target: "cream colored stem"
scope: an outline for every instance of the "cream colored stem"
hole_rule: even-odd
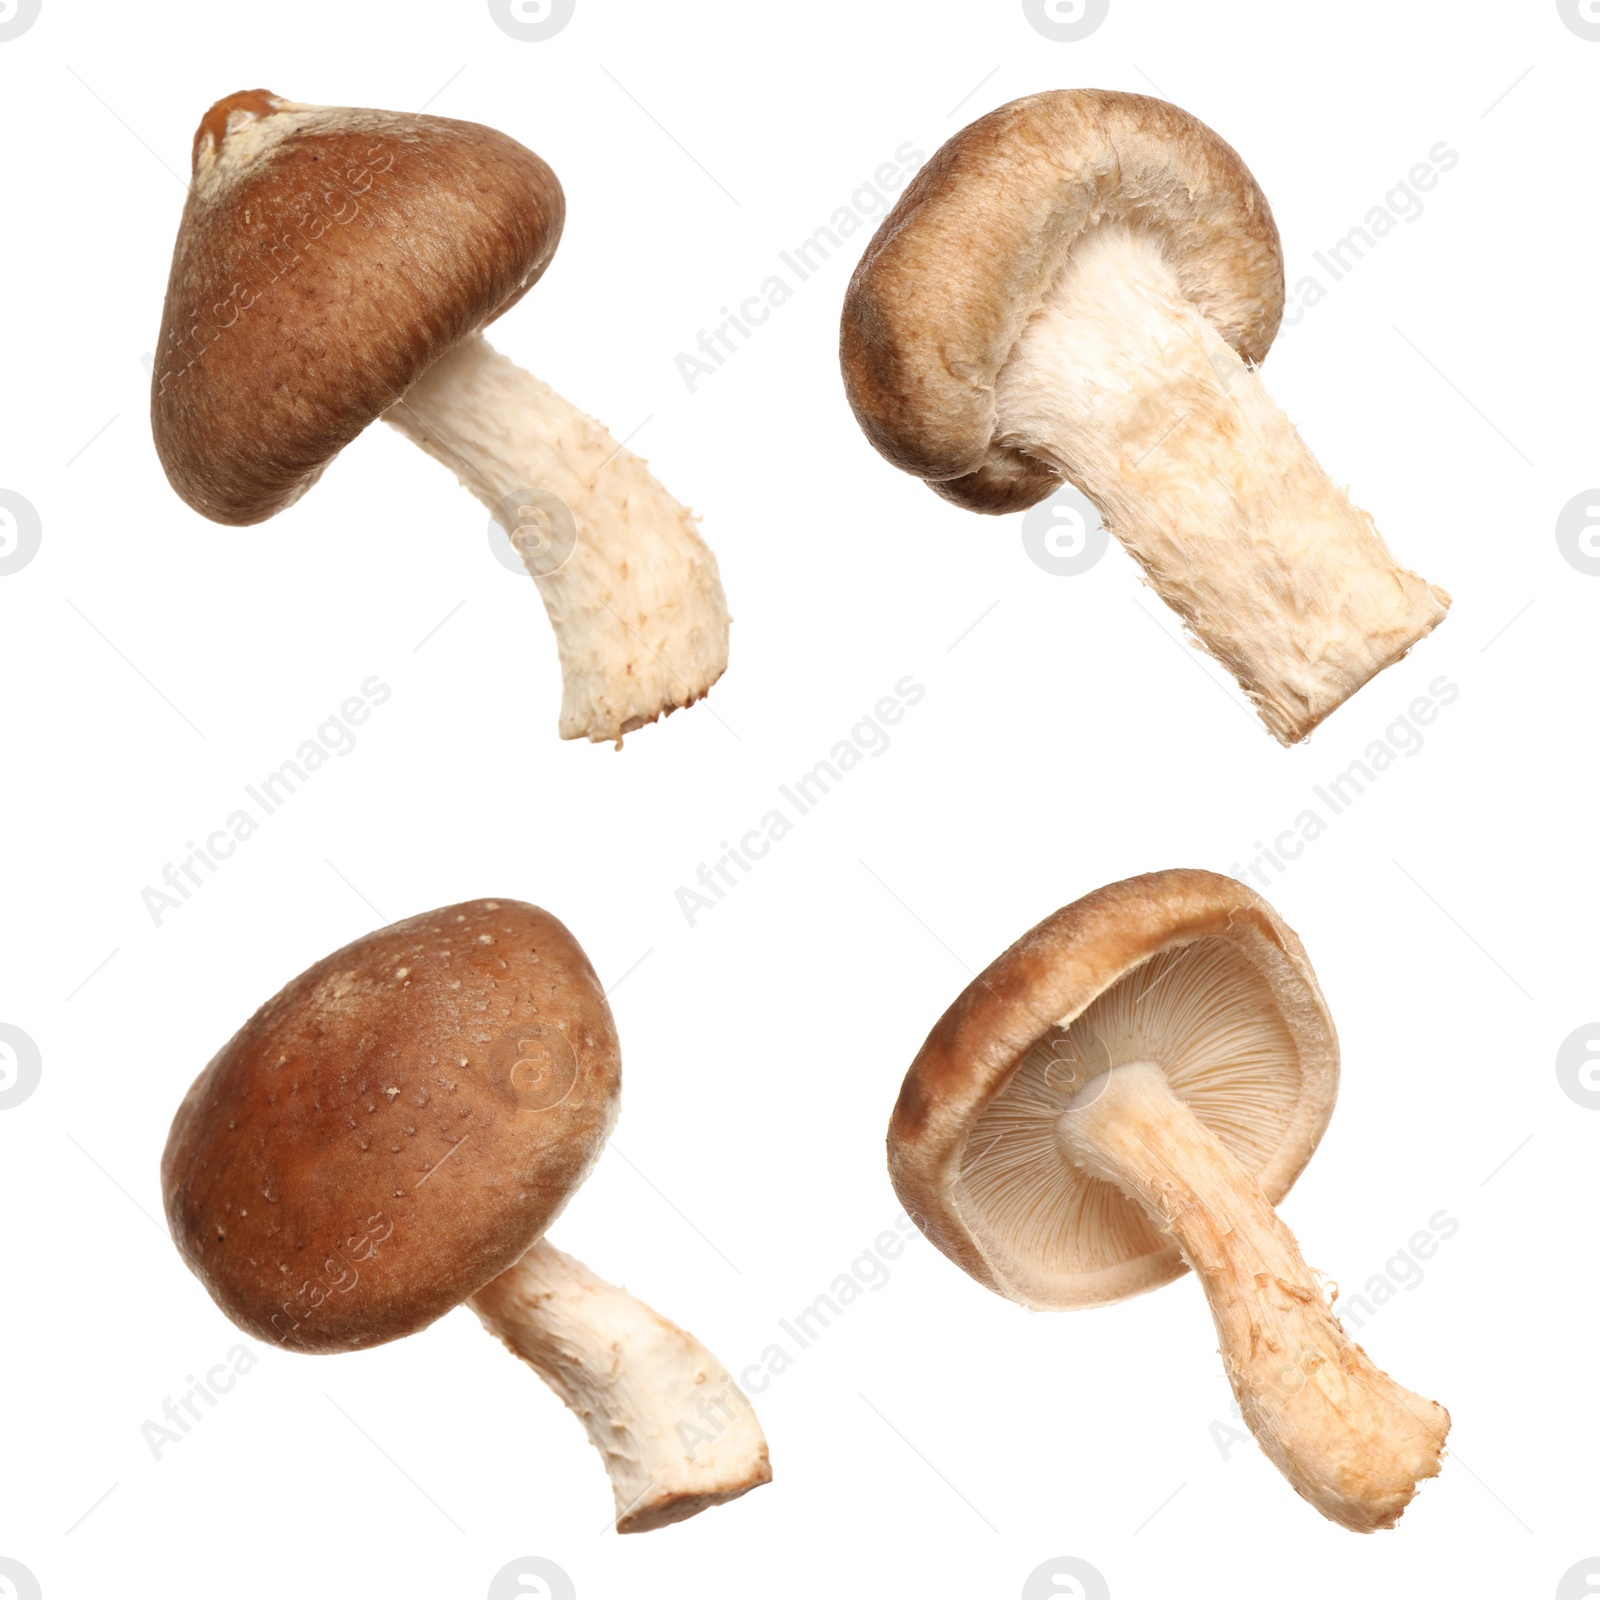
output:
[[[555,632],[563,678],[560,737],[610,741],[703,697],[726,669],[729,619],[715,559],[698,534],[693,516],[654,479],[643,461],[618,445],[604,428],[474,335],[443,357],[385,415],[385,420],[451,469],[506,529],[534,576]],[[548,527],[545,496],[553,494],[570,509],[576,533]]]
[[[1450,1416],[1442,1408],[1395,1383],[1346,1338],[1298,1247],[1254,1179],[1171,1091],[1160,1067],[1139,1063],[1118,1067],[1080,1092],[1058,1123],[1058,1141],[1067,1159],[1134,1197],[1174,1241],[1199,1280],[1211,1307],[1225,1365],[1243,1415],[1265,1452],[1301,1495],[1332,1521],[1362,1533],[1393,1526],[1421,1482],[1437,1473]]]
[[[1376,673],[1399,658],[1442,619],[1451,598],[1395,562],[1370,519],[1329,479],[1257,377],[1183,294],[1174,271],[1151,240],[1129,229],[1107,226],[1084,236],[997,382],[998,440],[1045,459],[1085,490],[1166,603],[1179,613],[1203,647],[1233,672],[1273,734],[1286,745],[1297,741]]]
[[[646,1531],[688,1518],[771,1480],[767,1443],[750,1403],[715,1357],[698,1341],[619,1288],[600,1279],[579,1261],[542,1241],[468,1302],[487,1328],[539,1374],[583,1422],[592,1443],[604,1458],[614,1493],[618,1533]]]

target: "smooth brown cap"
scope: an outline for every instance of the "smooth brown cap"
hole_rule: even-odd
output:
[[[1024,509],[1061,487],[1057,474],[1034,458],[995,442],[995,380],[1080,236],[1100,223],[1122,223],[1154,235],[1172,263],[1184,293],[1243,359],[1258,363],[1277,332],[1285,297],[1278,233],[1267,201],[1238,154],[1207,126],[1167,101],[1100,89],[1044,92],[1005,105],[964,128],[934,154],[883,221],[854,272],[841,317],[841,361],[849,401],[870,442],[896,466],[930,481],[940,494],[970,509],[995,513]]]
[[[257,1338],[305,1352],[352,1350],[379,1344],[422,1328],[497,1277],[538,1240],[596,1161],[616,1115],[620,1086],[619,1044],[602,987],[580,946],[560,921],[535,906],[509,900],[478,900],[419,915],[367,935],[315,964],[264,1005],[200,1074],[174,1117],[161,1167],[165,1211],[177,1247],[226,1315]]]
[[[229,96],[208,110],[194,139],[192,184],[175,247],[152,383],[152,425],[158,454],[175,491],[196,510],[218,523],[247,524],[266,519],[299,497],[335,456],[448,349],[508,309],[541,275],[557,248],[564,219],[564,197],[554,173],[537,155],[492,128],[430,116],[301,105],[254,89]]]
[[[1149,1058],[1165,1069],[1171,1088],[1253,1174],[1274,1205],[1287,1192],[1321,1139],[1337,1095],[1338,1049],[1333,1024],[1300,941],[1263,899],[1235,880],[1202,870],[1173,869],[1113,883],[1054,913],[1020,939],[969,985],[934,1027],[907,1074],[889,1128],[890,1177],[909,1215],[940,1250],[987,1287],[1027,1306],[1055,1309],[1104,1303],[1166,1283],[1186,1270],[1174,1244],[1155,1231],[1135,1201],[1062,1159],[1054,1138],[1058,1116],[1098,1072]]]

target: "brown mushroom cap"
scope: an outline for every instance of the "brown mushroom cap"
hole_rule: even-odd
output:
[[[1080,236],[1099,223],[1121,223],[1148,234],[1170,259],[1184,293],[1244,360],[1260,363],[1276,335],[1285,299],[1281,247],[1269,204],[1237,153],[1207,126],[1167,101],[1099,89],[1045,92],[1004,105],[961,130],[930,158],[881,224],[852,277],[842,316],[841,359],[848,397],[867,438],[897,467],[927,479],[940,494],[970,509],[995,513],[1025,509],[1060,488],[1060,477],[1044,463],[996,440],[995,380]]]
[[[1043,920],[971,983],[935,1026],[905,1077],[887,1140],[891,1177],[907,1212],[946,1255],[990,1289],[1028,1306],[1052,1309],[1107,1303],[1166,1283],[1187,1270],[1177,1249],[1121,1191],[1062,1159],[1055,1124],[1072,1099],[1105,1069],[1145,1059],[1165,1068],[1171,1089],[1255,1176],[1274,1205],[1288,1192],[1323,1135],[1338,1091],[1338,1052],[1335,1031],[1300,941],[1265,902],[1245,885],[1206,871],[1177,869],[1140,876],[1102,888]]]
[[[541,275],[557,248],[565,203],[556,175],[537,155],[490,127],[430,116],[301,105],[255,89],[230,96],[208,110],[194,139],[193,181],[175,245],[152,384],[152,424],[157,451],[175,491],[215,522],[246,525],[272,516],[308,489],[331,459],[455,344],[508,309]]]
[[[596,1161],[617,1112],[621,1061],[613,1021],[599,981],[578,943],[557,918],[512,900],[479,900],[419,915],[367,935],[315,964],[264,1005],[200,1074],[174,1117],[161,1168],[165,1211],[179,1251],[228,1317],[257,1337],[301,1351],[350,1350],[383,1343],[424,1327],[494,1279],[537,1241]]]

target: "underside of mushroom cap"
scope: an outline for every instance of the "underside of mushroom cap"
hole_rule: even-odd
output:
[[[359,939],[309,968],[260,1009],[201,1073],[175,1115],[162,1163],[163,1196],[172,1236],[187,1263],[230,1319],[257,1337],[301,1352],[360,1349],[403,1336],[435,1320],[499,1275],[537,1241],[597,1160],[617,1113],[621,1056],[600,981],[570,931],[540,908],[510,900],[479,900],[416,916]]]
[[[1061,486],[1056,471],[996,441],[995,379],[1082,234],[1101,223],[1124,224],[1147,234],[1171,261],[1183,293],[1246,362],[1260,363],[1276,335],[1285,297],[1278,233],[1267,201],[1238,154],[1205,124],[1164,100],[1108,90],[1043,92],[1005,105],[961,130],[929,159],[880,226],[853,275],[841,323],[841,361],[849,400],[867,437],[889,460],[970,509],[995,513],[1024,509]]]
[[[1060,1114],[1103,1073],[1140,1060],[1162,1066],[1173,1091],[1253,1174],[1273,1204],[1287,1192],[1322,1137],[1338,1090],[1336,1034],[1302,946],[1269,906],[1242,883],[1207,872],[1181,869],[1145,875],[1105,887],[1045,919],[974,980],[936,1025],[906,1076],[888,1133],[890,1174],[909,1215],[943,1252],[986,1286],[1030,1308],[1059,1309],[1107,1303],[1169,1282],[1186,1270],[1175,1246],[1155,1231],[1144,1211],[1121,1191],[1064,1160],[1055,1137]]]
[[[249,524],[268,518],[300,497],[334,457],[448,349],[510,307],[542,274],[560,241],[565,203],[557,177],[537,155],[492,128],[438,117],[302,105],[256,90],[230,96],[207,112],[195,137],[193,181],[175,247],[152,382],[152,425],[158,452],[173,488],[195,509],[218,523]]]

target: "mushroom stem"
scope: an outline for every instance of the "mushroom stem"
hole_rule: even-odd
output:
[[[449,468],[508,532],[535,580],[556,635],[564,686],[559,732],[563,738],[615,739],[703,697],[726,669],[729,618],[715,558],[699,536],[694,519],[607,430],[473,334],[441,358],[384,414],[385,420]]]
[[[1257,377],[1185,295],[1176,271],[1151,237],[1108,223],[1082,237],[997,379],[997,441],[1041,458],[1085,490],[1166,603],[1179,613],[1202,646],[1233,673],[1271,731],[1286,746],[1299,740],[1378,671],[1400,658],[1444,617],[1451,597],[1395,562],[1370,518],[1329,479]]]
[[[751,1404],[718,1360],[697,1340],[624,1291],[595,1276],[584,1264],[542,1241],[468,1301],[487,1329],[537,1372],[583,1422],[592,1443],[604,1458],[614,1493],[618,1533],[644,1532],[690,1517],[771,1481],[767,1443]]]
[[[1170,1090],[1164,1071],[1148,1062],[1116,1067],[1083,1088],[1057,1122],[1058,1144],[1067,1160],[1127,1192],[1170,1235],[1199,1279],[1210,1304],[1225,1365],[1241,1412],[1264,1451],[1300,1494],[1331,1520],[1360,1533],[1393,1526],[1422,1481],[1437,1474],[1450,1416],[1442,1408],[1395,1383],[1346,1337],[1291,1235],[1250,1173]]]

